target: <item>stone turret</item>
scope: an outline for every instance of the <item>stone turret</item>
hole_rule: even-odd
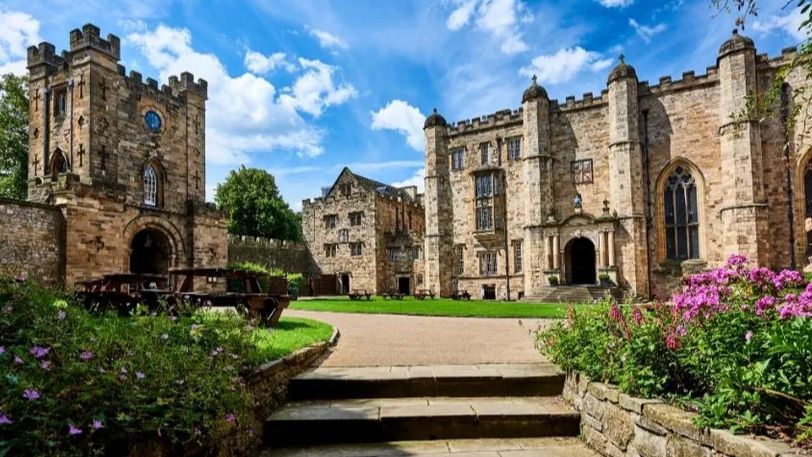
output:
[[[426,168],[424,201],[426,230],[425,237],[425,286],[442,296],[449,296],[453,290],[451,275],[453,268],[452,203],[449,172],[448,125],[445,119],[435,110],[425,121],[424,128],[426,143]]]
[[[542,225],[553,208],[552,170],[550,136],[550,122],[549,118],[550,102],[546,91],[538,83],[534,74],[531,84],[524,92],[522,97],[524,134],[522,149],[523,161],[523,177],[527,192],[524,211],[524,224],[525,228],[524,241],[529,252],[541,252],[544,242],[542,231]],[[527,260],[529,265],[524,277],[524,289],[526,295],[535,295],[538,287],[547,276],[543,271],[544,260],[539,256],[531,257]],[[557,252],[547,252],[545,256],[559,257]]]
[[[762,178],[762,143],[758,121],[750,119],[746,110],[747,96],[757,90],[755,45],[751,39],[740,35],[734,30],[732,37],[720,46],[718,61],[720,88],[719,124],[721,167],[725,172],[725,190],[720,212],[723,226],[723,244],[729,251],[743,254],[763,265],[767,260],[765,237],[759,235],[767,233],[767,205],[765,201]]]
[[[620,56],[620,63],[611,71],[607,80],[608,93],[609,147],[609,163],[610,191],[609,204],[617,213],[622,228],[613,243],[618,244],[610,249],[620,249],[622,264],[617,266],[621,271],[620,278],[639,294],[645,294],[648,287],[648,266],[645,251],[639,247],[646,245],[644,179],[639,127],[638,82],[635,69]]]

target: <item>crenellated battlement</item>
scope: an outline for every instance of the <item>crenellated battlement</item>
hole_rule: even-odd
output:
[[[522,121],[522,107],[516,110],[504,109],[488,115],[459,121],[451,124],[449,127],[449,133],[462,133],[475,130],[500,126]]]
[[[583,109],[592,107],[607,103],[608,89],[601,90],[600,96],[595,97],[591,91],[583,94],[581,99],[578,99],[574,96],[567,96],[563,104],[556,99],[550,100],[550,110],[558,110],[563,111]]]
[[[70,32],[70,51],[75,52],[89,47],[106,53],[117,60],[120,60],[120,38],[112,34],[108,34],[106,39],[101,38],[100,33],[100,29],[95,25],[88,23],[83,26],[82,29],[75,29]]]
[[[62,56],[56,54],[56,50],[53,44],[46,42],[42,42],[37,46],[30,46],[27,50],[27,67],[31,69],[36,66],[43,64],[56,68],[64,64],[65,61]]]
[[[193,74],[186,72],[182,73],[180,77],[176,76],[171,76],[168,81],[168,84],[161,84],[153,78],[149,77],[144,79],[142,74],[132,69],[127,76],[126,68],[122,65],[118,65],[118,71],[119,75],[125,78],[132,90],[142,91],[150,91],[156,96],[160,94],[174,98],[178,98],[186,92],[194,93],[206,99],[207,97],[207,81],[201,78],[195,82]]]

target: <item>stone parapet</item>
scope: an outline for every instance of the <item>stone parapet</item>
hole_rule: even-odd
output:
[[[564,400],[581,413],[581,436],[588,445],[603,456],[654,457],[715,457],[719,456],[738,457],[791,457],[803,454],[800,450],[780,441],[752,436],[736,435],[724,430],[703,428],[694,424],[696,414],[674,407],[659,400],[638,398],[621,393],[616,386],[593,381],[578,372],[569,372],[566,378],[563,393]]]

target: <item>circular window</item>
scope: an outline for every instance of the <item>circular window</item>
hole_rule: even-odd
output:
[[[155,133],[160,132],[162,124],[162,121],[160,115],[154,111],[151,110],[146,112],[144,117],[146,126],[149,131]]]

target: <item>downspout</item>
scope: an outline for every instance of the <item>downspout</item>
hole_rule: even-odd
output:
[[[652,297],[652,268],[651,241],[649,237],[652,225],[652,205],[651,190],[649,154],[648,116],[649,110],[642,110],[643,120],[643,133],[644,137],[643,146],[643,162],[645,172],[646,198],[646,232],[645,230],[646,244],[647,272],[647,295],[649,299]]]
[[[73,172],[74,156],[73,115],[74,99],[74,95],[73,90],[74,84],[73,79],[68,79],[67,86],[70,92],[70,111],[68,116],[69,124],[69,131],[70,153],[69,171]]]
[[[789,113],[790,96],[789,92],[790,88],[788,84],[784,83],[781,88],[781,113],[782,131],[784,136],[783,140],[783,149],[786,166],[786,195],[788,211],[789,233],[789,244],[790,266],[793,270],[797,268],[797,263],[795,253],[795,246],[796,242],[795,237],[794,207],[792,183],[791,156],[790,140],[791,141],[788,123]]]
[[[50,159],[49,155],[50,143],[50,92],[51,94],[50,88],[46,87],[44,90],[44,107],[43,111],[44,117],[44,133],[45,137],[43,143],[43,166],[42,175],[45,176]]]
[[[503,169],[502,178],[502,189],[504,197],[503,200],[503,225],[504,237],[505,259],[506,298],[507,302],[511,300],[510,287],[510,260],[509,251],[508,228],[507,205],[507,175],[506,170]],[[497,157],[501,163],[501,153],[502,139],[497,137]]]

